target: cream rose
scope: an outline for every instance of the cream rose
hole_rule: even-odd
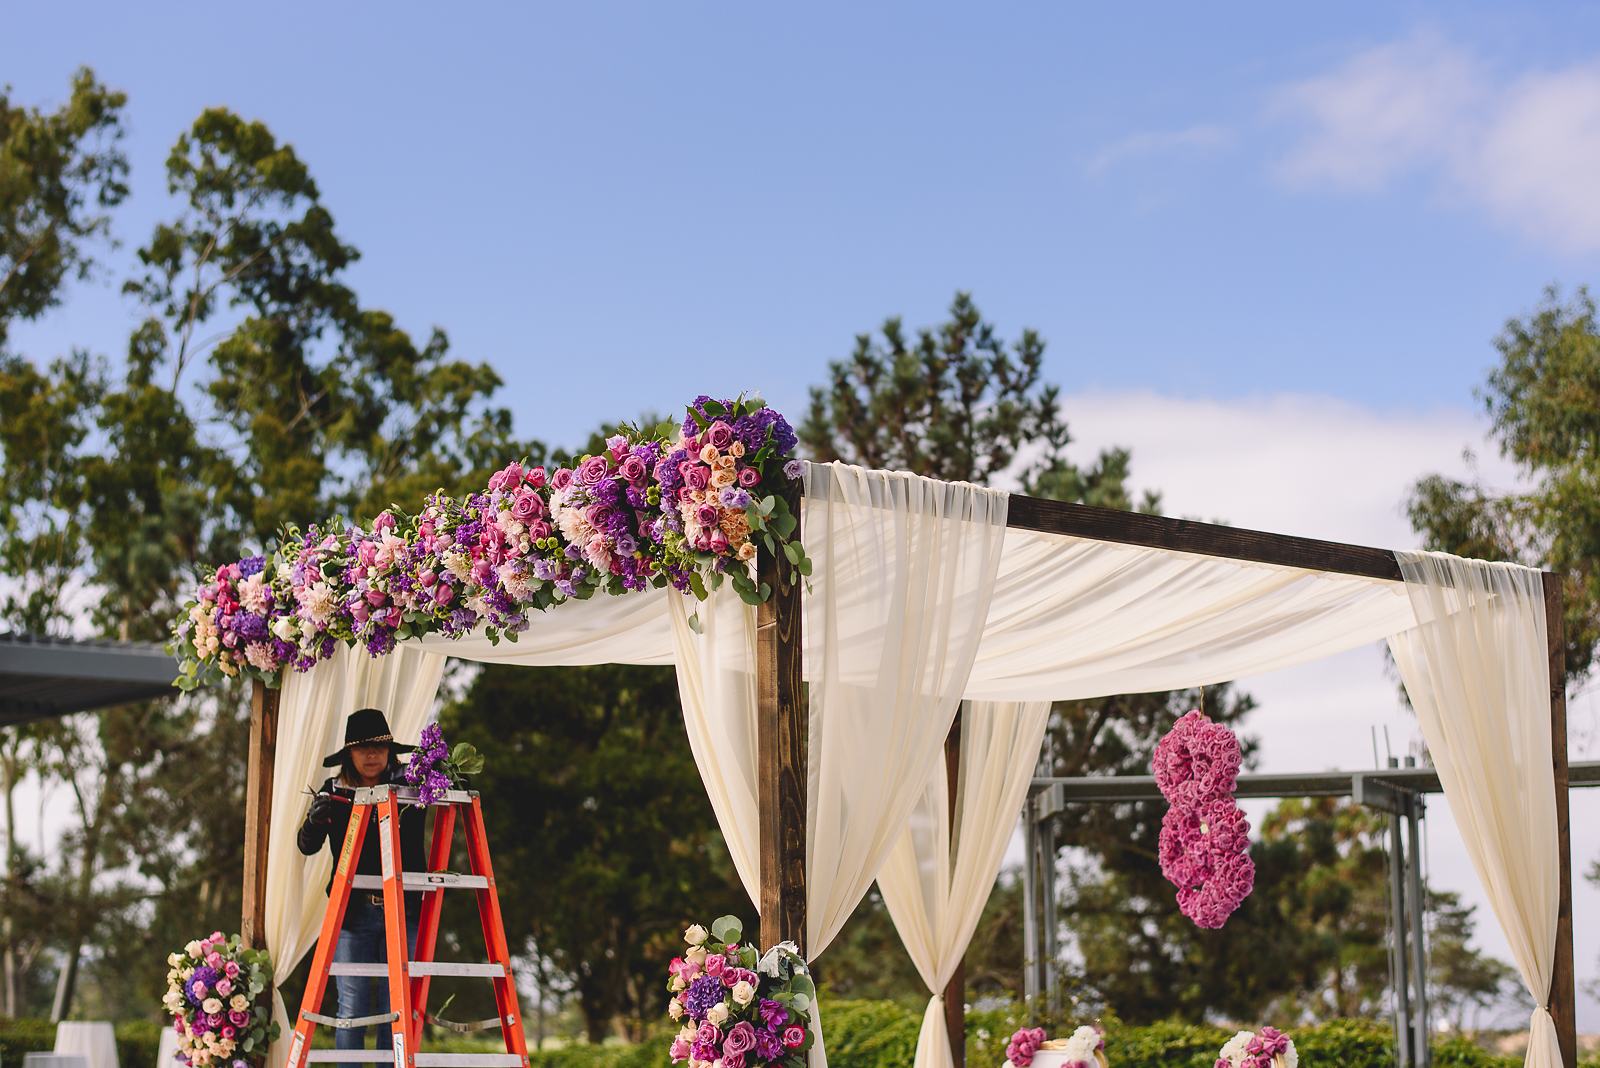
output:
[[[684,931],[684,941],[691,946],[700,946],[704,944],[708,936],[708,930],[700,924],[693,924]]]
[[[242,994],[234,994],[229,1003],[231,1011],[245,1011],[249,1006],[249,1000]]]
[[[218,999],[214,997],[205,1000],[202,1004],[202,1009],[209,1014],[215,1015],[221,1013],[222,1009],[222,1002]]]
[[[708,1009],[705,1017],[708,1022],[719,1027],[727,1020],[729,1013],[728,1006],[723,1002],[719,1002]]]
[[[731,991],[731,995],[734,1002],[741,1007],[749,1005],[755,996],[755,988],[747,981],[741,980],[734,985]]]

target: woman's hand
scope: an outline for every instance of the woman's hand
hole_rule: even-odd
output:
[[[307,822],[323,826],[333,825],[340,802],[329,793],[317,793],[307,813]]]

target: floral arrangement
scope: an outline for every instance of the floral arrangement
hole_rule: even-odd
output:
[[[268,952],[245,948],[236,936],[226,938],[218,931],[203,939],[189,942],[183,950],[169,955],[168,989],[162,1001],[174,1021],[180,1059],[195,1068],[211,1065],[244,1068],[264,1060],[269,1044],[278,1037],[279,1030],[261,996],[268,987],[272,971]]]
[[[1259,1033],[1240,1031],[1223,1046],[1213,1068],[1298,1068],[1298,1058],[1294,1043],[1283,1033],[1269,1026],[1264,1026]]]
[[[811,1016],[816,992],[805,963],[793,943],[781,942],[762,955],[754,944],[739,944],[743,926],[734,916],[723,916],[707,928],[697,924],[685,930],[686,951],[668,966],[668,1016],[682,1026],[671,1041],[670,1058],[675,1063],[689,1062],[690,1068],[759,1068],[771,1065],[800,1068],[816,1039]]]
[[[437,803],[447,791],[464,785],[464,777],[482,772],[485,758],[471,744],[462,742],[451,748],[447,746],[437,723],[429,723],[422,731],[418,746],[411,755],[403,773],[405,781],[419,790],[417,807],[426,807]]]
[[[1038,1052],[1042,1050],[1058,1052],[1062,1055],[1062,1062],[1057,1068],[1106,1068],[1104,1033],[1099,1028],[1085,1025],[1077,1028],[1068,1039],[1046,1041],[1044,1028],[1023,1028],[1014,1033],[1007,1045],[1007,1062],[1015,1068],[1029,1068]]]
[[[802,474],[795,432],[784,417],[756,398],[717,399],[701,395],[678,426],[621,429],[598,454],[585,454],[552,470],[515,461],[493,474],[484,490],[459,499],[435,492],[414,516],[391,506],[365,528],[335,520],[302,529],[287,525],[272,551],[224,565],[209,573],[174,624],[170,650],[181,662],[177,685],[186,690],[234,676],[275,682],[284,668],[305,672],[341,645],[362,644],[372,656],[384,655],[400,640],[430,634],[458,637],[481,627],[493,643],[528,627],[528,613],[575,599],[667,586],[703,599],[726,579],[747,603],[761,603],[773,592],[752,573],[759,545],[796,581],[811,573],[811,563],[795,535],[798,524],[787,503],[788,486]]]
[[[1156,746],[1152,768],[1158,787],[1169,803],[1159,836],[1159,858],[1163,876],[1176,887],[1180,911],[1201,928],[1219,929],[1254,889],[1254,865],[1249,853],[1249,823],[1233,798],[1242,756],[1237,738],[1227,727],[1194,710],[1181,717]]]

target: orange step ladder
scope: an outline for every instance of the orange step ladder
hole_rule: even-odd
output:
[[[529,1063],[524,1030],[477,791],[450,790],[433,806],[436,813],[426,872],[406,872],[401,869],[400,806],[417,801],[416,788],[385,784],[356,790],[348,829],[336,866],[327,907],[285,1068],[304,1068],[307,1063],[364,1063],[392,1061],[394,1068],[526,1068]],[[332,960],[351,891],[382,889],[388,963],[339,963]],[[470,889],[475,891],[488,957],[486,964],[437,962],[433,959],[446,889]],[[464,1025],[428,1016],[429,981],[435,976],[481,976],[492,980],[498,1016],[494,1019]],[[356,975],[388,979],[389,1013],[350,1019],[329,1017],[319,1012],[330,975]],[[500,1028],[504,1041],[504,1054],[426,1053],[419,1050],[425,1022],[458,1032]],[[312,1050],[312,1036],[318,1024],[337,1028],[390,1025],[393,1050]],[[374,813],[380,846],[382,876],[358,875],[353,870]],[[447,872],[458,809],[464,817],[470,874]],[[415,958],[408,958],[404,893],[423,891]]]

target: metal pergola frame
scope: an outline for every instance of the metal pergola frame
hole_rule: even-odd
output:
[[[92,639],[71,639],[10,632],[0,634],[0,726],[10,726],[170,696],[178,665],[173,657],[156,644]]]
[[[808,742],[802,671],[802,588],[784,561],[762,547],[757,556],[757,579],[773,591],[758,609],[756,650],[758,821],[759,835],[761,943],[768,946],[787,939],[805,951]],[[1404,581],[1397,557],[1389,550],[1011,494],[1008,503],[1007,527],[1131,545],[1399,582]],[[1557,811],[1559,887],[1556,948],[1549,1001],[1565,1068],[1577,1068],[1564,658],[1564,596],[1561,574],[1544,572],[1543,587],[1547,626],[1553,778]],[[278,693],[258,682],[253,690],[246,803],[242,935],[253,945],[264,929],[266,869]],[[952,1052],[962,1068],[964,1042],[964,978],[959,972],[944,992]],[[794,538],[802,538],[801,484],[794,480],[781,492],[797,522]],[[947,745],[947,772],[953,780],[958,772],[952,746]]]
[[[1426,905],[1420,859],[1420,823],[1425,813],[1425,795],[1443,793],[1436,771],[1408,757],[1404,766],[1391,756],[1388,767],[1374,770],[1240,775],[1235,796],[1259,799],[1349,797],[1356,803],[1388,814],[1391,943],[1389,949],[1397,1068],[1432,1068],[1423,915]],[[1057,973],[1059,923],[1055,860],[1058,847],[1053,820],[1067,805],[1164,802],[1153,776],[1105,776],[1059,777],[1041,773],[1033,779],[1022,812],[1024,839],[1023,891],[1024,997],[1030,1005],[1041,999],[1054,1011],[1061,1006]],[[1569,767],[1570,787],[1600,787],[1600,762],[1583,762]]]

